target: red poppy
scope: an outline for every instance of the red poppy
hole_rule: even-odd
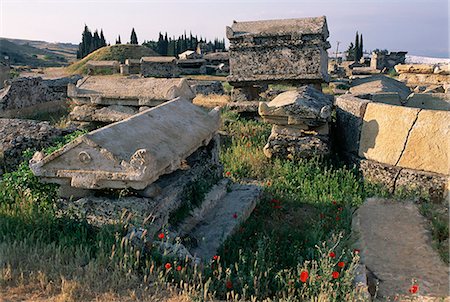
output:
[[[165,267],[167,270],[171,268],[173,266],[169,263],[167,263],[166,262]]]
[[[163,239],[165,237],[164,233],[160,233],[159,235],[158,233],[158,238],[161,239]]]
[[[354,253],[357,254],[361,253],[360,252],[360,250],[358,249],[354,249]]]
[[[334,258],[336,257],[336,255],[332,250],[329,254],[329,257]]]
[[[419,286],[415,284],[411,286],[409,290],[410,293],[415,294],[419,291]]]
[[[179,264],[176,269],[177,271],[181,271],[182,269],[182,268]]]
[[[271,186],[272,182],[271,184],[271,181],[267,181],[267,186]]]
[[[325,218],[325,214],[324,213],[320,213],[320,218],[323,219]]]
[[[335,279],[339,278],[339,272],[335,271],[333,272],[332,273],[332,277]]]
[[[333,205],[336,205],[337,203],[334,199],[332,202]]]
[[[238,214],[236,213],[234,213],[233,216],[234,219],[237,219],[238,218]]]
[[[340,206],[338,209],[339,212],[342,212],[343,210],[342,206],[341,208]]]
[[[213,258],[213,260],[218,260],[219,256],[218,255],[214,255]]]
[[[272,203],[279,204],[280,202],[280,201],[276,199],[272,199],[271,201]]]
[[[233,287],[233,285],[231,281],[229,280],[227,280],[226,283],[226,288],[228,289],[232,289]]]
[[[336,221],[339,221],[340,219],[340,217],[338,216],[336,216]]]
[[[338,267],[343,268],[345,266],[345,262],[340,261],[339,263],[338,261]]]
[[[300,275],[300,281],[304,283],[306,282],[309,276],[309,273],[306,271],[302,271]]]
[[[232,173],[228,171],[224,174],[226,174],[226,176],[230,176],[231,174]]]

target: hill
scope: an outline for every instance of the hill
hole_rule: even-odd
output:
[[[159,56],[156,52],[149,48],[144,46],[139,45],[123,44],[118,44],[120,45],[115,45],[103,47],[93,52],[81,60],[67,67],[67,68],[70,73],[86,73],[86,63],[91,60],[94,61],[110,60],[114,60],[118,61],[122,63],[127,59],[139,59],[146,56]]]

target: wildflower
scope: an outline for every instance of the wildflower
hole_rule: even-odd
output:
[[[283,208],[279,205],[274,205],[273,208],[276,209],[280,209]]]
[[[279,204],[280,202],[280,201],[276,199],[272,199],[271,202],[275,204]]]
[[[271,181],[267,181],[267,186],[271,187],[270,186],[272,185]]]
[[[337,203],[334,199],[332,202],[333,205],[337,205]]]
[[[324,213],[320,213],[320,219],[324,219],[325,218],[325,214]]]
[[[336,257],[336,255],[332,250],[329,254],[329,257],[334,258]]]
[[[159,235],[158,233],[158,238],[161,239],[163,239],[165,237],[164,233],[160,233]]]
[[[345,262],[341,261],[339,262],[338,263],[338,267],[343,268],[345,266]]]
[[[213,258],[213,260],[218,260],[219,256],[218,255],[214,255]]]
[[[409,288],[409,292],[413,294],[416,294],[419,290],[419,286],[415,284],[413,285]]]
[[[339,277],[339,272],[335,271],[333,273],[332,271],[332,276],[334,279],[338,279]]]
[[[181,271],[182,269],[181,265],[178,265],[176,269],[177,271]]]
[[[340,217],[338,216],[336,216],[336,221],[339,221],[340,219]]]
[[[232,289],[233,287],[233,285],[231,281],[229,280],[227,280],[226,285],[227,290],[228,289]]]
[[[251,147],[251,143],[249,141],[247,144],[247,147]]]
[[[300,281],[304,283],[306,282],[309,276],[309,273],[306,271],[302,271],[300,275]]]
[[[339,212],[342,212],[343,210],[342,206],[341,208],[340,206],[338,209]]]
[[[225,174],[227,175],[225,176],[230,176],[231,174],[230,170],[229,172],[228,170]]]
[[[168,271],[172,266],[170,263],[166,263],[165,266],[165,267]]]
[[[236,219],[238,218],[238,214],[236,212],[233,214],[233,218]]]
[[[354,249],[354,254],[359,254],[360,252],[360,250],[358,249]]]

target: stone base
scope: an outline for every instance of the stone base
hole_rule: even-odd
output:
[[[328,136],[320,135],[301,136],[297,137],[275,134],[272,132],[267,143],[264,147],[264,154],[269,158],[285,158],[292,159],[309,158],[316,156],[326,155],[330,152]]]
[[[414,191],[420,194],[428,195],[430,199],[436,201],[443,200],[446,193],[448,182],[448,177],[444,175],[440,174],[403,168],[399,167],[386,165],[375,161],[358,158],[352,155],[351,156],[347,155],[347,159],[357,166],[365,179],[371,182],[380,183],[386,186],[391,193],[398,193],[402,191]]]
[[[233,102],[254,101],[259,99],[260,94],[268,89],[268,85],[250,85],[252,86],[238,87],[233,87],[231,94],[231,99]]]

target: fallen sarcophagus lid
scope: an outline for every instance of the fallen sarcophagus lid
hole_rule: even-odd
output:
[[[219,128],[220,120],[218,108],[208,113],[186,100],[179,98],[156,107],[149,109],[124,120],[93,131],[78,138],[46,157],[42,152],[37,152],[29,163],[34,174],[40,177],[42,181],[56,183],[84,189],[123,188],[143,189],[156,180],[162,175],[177,170],[185,159],[200,147],[207,145]]]
[[[182,78],[174,78],[170,79],[162,78],[134,78],[118,77],[96,76],[91,76],[79,81],[77,85],[68,85],[68,95],[77,105],[86,104],[106,105],[143,106],[155,106],[178,97],[192,100],[195,96],[186,80]]]

